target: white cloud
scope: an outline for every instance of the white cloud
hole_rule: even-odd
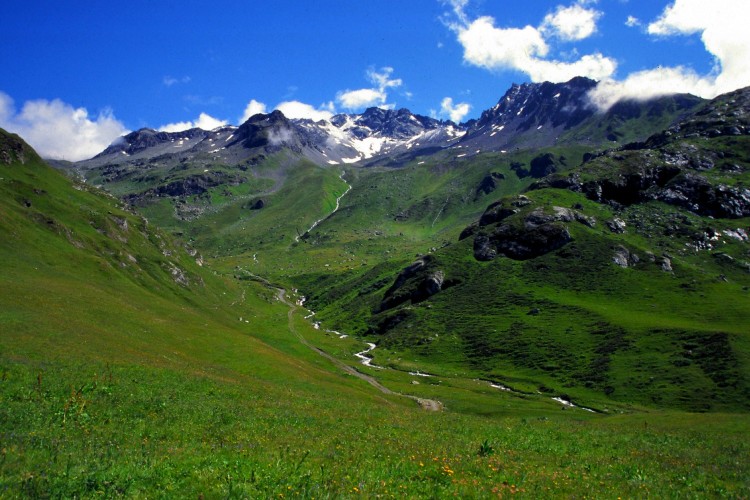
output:
[[[246,121],[251,117],[257,114],[266,113],[266,106],[265,104],[254,99],[251,99],[248,103],[240,120],[240,123],[244,123]]]
[[[555,82],[565,82],[577,76],[584,76],[596,80],[601,80],[609,77],[615,72],[617,64],[613,59],[606,57],[598,53],[590,55],[584,55],[579,59],[571,63],[538,59],[532,59],[526,69],[527,73],[533,82],[539,82],[546,81]]]
[[[344,91],[337,94],[336,100],[345,108],[350,110],[376,106],[384,104],[387,98],[387,94],[376,89],[366,88],[352,91]]]
[[[165,86],[170,87],[176,84],[181,83],[188,83],[192,80],[189,76],[185,76],[180,78],[176,78],[168,75],[163,77],[162,81]]]
[[[626,20],[625,25],[629,27],[637,27],[641,25],[641,21],[636,17],[631,15],[629,15]]]
[[[458,37],[459,41],[464,48],[464,60],[471,64],[489,69],[521,69],[537,56],[544,57],[550,50],[538,30],[530,26],[521,29],[515,28],[499,29],[494,26],[494,19],[490,17],[481,17],[459,32]]]
[[[332,102],[325,104],[318,108],[316,108],[311,105],[297,101],[286,101],[277,105],[274,109],[281,111],[288,119],[310,119],[314,121],[329,120],[333,115],[335,110]]]
[[[349,110],[354,110],[376,106],[386,108],[391,108],[394,106],[386,103],[388,95],[387,92],[388,89],[400,87],[404,82],[398,78],[390,78],[395,70],[391,67],[384,67],[377,71],[372,68],[367,71],[367,77],[374,87],[354,90],[348,90],[342,91],[337,94],[336,99],[343,107]]]
[[[467,14],[466,15],[465,10],[470,0],[442,0],[443,2],[451,7],[453,17],[444,16],[442,20],[451,30],[456,31],[463,26],[470,24]]]
[[[713,2],[687,1],[676,0],[672,5],[668,6],[657,20],[649,24],[648,29],[648,33],[656,35],[664,35],[687,34],[697,33],[705,29],[708,19],[714,18],[720,9],[726,9],[727,5],[732,2],[717,0]],[[739,1],[744,4],[744,0]]]
[[[224,126],[225,126],[229,123],[225,120],[220,120],[205,113],[201,113],[196,121],[192,121],[178,122],[165,125],[159,128],[160,131],[169,132],[179,132],[195,128],[199,128],[205,130],[212,130]]]
[[[691,93],[697,95],[712,95],[712,83],[689,69],[682,67],[662,67],[633,73],[620,82],[610,79],[602,81],[590,94],[592,101],[601,109],[606,110],[618,101],[622,99],[644,100],[656,97],[678,93]]]
[[[441,103],[441,115],[447,117],[452,121],[459,124],[469,112],[471,108],[470,104],[466,103],[453,103],[453,99],[449,97],[445,97]]]
[[[709,3],[692,0],[678,0],[672,5],[667,7],[660,18],[648,26],[648,33],[665,36],[672,35],[686,35],[700,33],[706,50],[716,58],[717,70],[714,80],[715,94],[730,91],[750,84],[750,30],[746,27],[749,11],[747,0],[715,0]]]
[[[457,27],[458,40],[464,48],[464,60],[470,64],[492,70],[518,70],[526,73],[533,82],[545,81],[558,82],[566,81],[576,76],[584,76],[594,79],[606,78],[613,74],[616,68],[616,61],[597,53],[583,56],[572,62],[545,59],[549,52],[549,47],[544,39],[543,32],[536,28],[529,26],[522,28],[496,28],[492,17],[481,17],[466,25]]]
[[[401,86],[403,83],[401,79],[390,79],[390,77],[395,70],[391,67],[383,67],[379,73],[373,69],[369,69],[367,73],[368,78],[381,92],[389,88],[395,88]]]
[[[569,7],[558,6],[554,13],[547,14],[544,19],[540,27],[540,31],[557,37],[564,41],[575,41],[582,40],[589,37],[596,32],[597,27],[596,23],[603,13],[594,9],[585,8],[580,4],[575,4]]]
[[[719,94],[750,85],[750,31],[746,26],[747,0],[715,0],[711,2],[696,0],[677,0],[668,6],[657,20],[649,24],[647,29],[649,34],[661,37],[699,34],[706,50],[715,57],[715,67],[709,74],[699,75],[693,69],[682,67],[660,67],[631,74],[622,81],[606,81],[595,90],[591,97],[602,107],[607,107],[621,98],[642,99],[675,93],[690,93],[706,98],[712,98]]]
[[[124,125],[115,118],[111,110],[102,111],[95,119],[90,118],[85,108],[76,108],[58,99],[50,101],[41,99],[25,102],[20,112],[15,109],[13,99],[5,93],[0,92],[0,127],[19,135],[31,145],[42,157],[54,159],[64,159],[74,161],[90,158],[102,151],[118,137],[128,132]]]

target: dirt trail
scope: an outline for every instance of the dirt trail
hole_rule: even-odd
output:
[[[424,409],[430,411],[442,411],[443,405],[438,401],[416,397],[416,396],[398,393],[391,390],[384,386],[373,377],[363,373],[348,365],[331,355],[311,344],[299,333],[294,325],[294,314],[297,309],[297,305],[290,302],[286,299],[286,290],[277,287],[277,295],[278,299],[289,307],[288,316],[288,328],[297,338],[302,344],[332,362],[337,368],[366,382],[384,394],[402,396],[414,400]]]

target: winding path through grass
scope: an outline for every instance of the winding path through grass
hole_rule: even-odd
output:
[[[411,395],[398,393],[391,390],[384,386],[374,378],[366,374],[362,373],[331,355],[308,342],[300,332],[296,328],[294,324],[294,314],[298,307],[286,299],[286,290],[276,287],[278,299],[289,307],[288,316],[288,328],[290,332],[294,334],[301,343],[307,347],[330,361],[338,368],[346,373],[354,376],[370,384],[384,394],[406,397],[415,401],[424,409],[430,411],[438,411],[442,410],[443,406],[439,401],[422,398]]]

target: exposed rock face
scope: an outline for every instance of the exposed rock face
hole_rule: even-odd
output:
[[[471,225],[462,232],[460,240],[474,235],[473,253],[476,259],[482,261],[491,260],[501,255],[517,260],[524,260],[540,256],[562,247],[573,240],[565,223],[576,221],[591,227],[595,225],[595,221],[574,210],[561,207],[552,207],[550,214],[542,208],[531,209],[532,202],[527,196],[520,195],[515,197],[506,198],[490,205],[477,223]]]
[[[285,117],[281,111],[276,110],[267,115],[261,114],[254,115],[239,127],[234,134],[234,141],[229,142],[228,147],[238,142],[248,149],[264,147],[267,152],[273,152],[285,147],[295,152],[300,153],[304,147],[312,147],[312,140],[304,130]]]
[[[595,159],[593,165],[587,168],[598,172],[600,178],[582,182],[579,175],[561,176],[553,176],[532,185],[530,189],[561,188],[583,193],[590,199],[598,202],[624,206],[655,200],[684,208],[700,215],[721,218],[740,218],[750,216],[750,189],[740,186],[730,186],[713,182],[690,167],[692,163],[689,159],[685,161],[686,167],[681,167],[675,164],[654,164],[656,153],[647,151],[637,152],[611,152],[602,157]],[[620,161],[615,167],[608,167],[608,171],[601,172],[602,161]],[[619,232],[617,228],[609,227],[614,232]],[[708,165],[703,160],[699,165]]]
[[[435,119],[411,113],[408,109],[390,110],[374,107],[370,107],[362,115],[337,115],[331,118],[331,123],[341,129],[348,121],[353,119],[355,125],[351,129],[356,138],[362,139],[374,135],[381,135],[399,139],[407,139],[429,130],[436,130],[447,123]]]
[[[640,258],[635,254],[630,252],[626,247],[622,246],[618,246],[615,250],[612,259],[613,263],[621,267],[626,268],[631,266],[640,262]]]
[[[208,136],[208,132],[198,128],[191,129],[180,132],[162,132],[151,129],[145,128],[126,135],[120,138],[94,158],[103,157],[117,153],[126,153],[129,155],[134,155],[149,148],[152,148],[156,146],[182,140],[194,140],[198,141]]]
[[[612,232],[616,234],[622,234],[626,232],[626,222],[619,218],[615,218],[606,222],[608,229]]]
[[[9,165],[15,162],[23,164],[32,159],[39,159],[35,151],[22,140],[19,136],[5,132],[3,129],[0,129],[0,164]]]
[[[593,80],[578,77],[564,83],[528,83],[521,85],[513,85],[493,108],[484,111],[479,119],[470,126],[462,142],[470,141],[483,148],[492,147],[496,148],[514,143],[520,135],[526,132],[535,132],[526,139],[530,146],[552,145],[560,132],[574,127],[595,114],[596,110],[590,103],[587,93],[598,84]]]
[[[519,195],[511,200],[506,199],[490,204],[480,218],[479,222],[479,226],[486,226],[493,223],[499,222],[519,212],[521,208],[529,205],[533,202],[529,198],[523,195]]]
[[[661,257],[657,262],[657,264],[659,264],[661,268],[664,272],[673,272],[671,259],[670,259],[666,257]]]
[[[705,178],[696,174],[686,173],[677,177],[662,190],[658,191],[651,196],[656,199],[674,205],[680,206],[700,215],[722,218],[740,218],[750,216],[750,189],[739,187],[731,187],[723,185],[713,185]]]
[[[476,198],[483,194],[488,194],[496,190],[500,181],[506,178],[502,173],[492,172],[483,178],[476,190]]]
[[[259,199],[249,204],[248,207],[251,210],[259,210],[265,207],[265,203],[263,199]]]
[[[391,309],[405,302],[409,301],[416,303],[423,301],[441,291],[445,284],[445,276],[443,271],[437,268],[436,262],[432,256],[424,256],[401,271],[394,283],[387,291],[380,305],[380,311]]]
[[[741,151],[750,133],[750,88],[723,95],[708,103],[699,111],[663,132],[653,135],[644,142],[631,143],[617,149],[585,155],[584,164],[579,172],[565,176],[555,174],[532,185],[531,190],[549,187],[562,188],[584,193],[589,199],[614,205],[629,205],[654,200],[681,207],[700,215],[721,218],[741,218],[750,216],[750,190],[739,183],[735,186],[716,180],[717,172],[734,174],[746,171],[748,159]],[[725,143],[728,137],[732,137],[733,147],[728,147]]]
[[[527,219],[522,227],[510,224],[500,224],[488,235],[480,235],[475,239],[474,250],[474,255],[477,260],[492,260],[499,254],[517,260],[525,260],[543,255],[559,248],[570,242],[572,238],[565,225],[557,221],[553,216],[543,221],[538,220],[533,222]]]
[[[530,163],[530,170],[529,172],[532,177],[541,178],[556,172],[558,168],[556,158],[550,153],[545,153],[532,159]]]

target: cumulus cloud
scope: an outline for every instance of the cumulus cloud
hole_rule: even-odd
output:
[[[601,81],[597,87],[591,91],[590,96],[593,102],[602,110],[608,109],[618,101],[622,99],[644,100],[661,96],[679,93],[691,93],[695,95],[714,96],[712,83],[707,79],[702,77],[689,68],[681,67],[661,67],[632,73],[621,81],[610,79]]]
[[[465,12],[468,0],[453,0],[447,3],[453,8],[452,17],[443,20],[449,28],[455,32],[464,50],[464,62],[493,71],[506,70],[516,70],[526,73],[533,82],[547,81],[558,82],[566,81],[575,76],[584,76],[595,79],[607,78],[615,72],[617,62],[599,53],[584,55],[573,61],[566,61],[547,58],[551,51],[546,39],[556,37],[563,41],[575,41],[588,37],[596,31],[596,22],[601,14],[597,11],[585,7],[586,2],[578,2],[571,7],[561,7],[544,18],[540,27],[526,26],[522,28],[498,28],[494,18],[486,16],[471,20]]]
[[[266,113],[266,106],[265,104],[254,99],[251,99],[248,103],[240,120],[240,123],[244,123],[246,121],[251,117],[257,114]]]
[[[582,40],[589,37],[597,31],[597,22],[603,13],[594,9],[587,8],[580,4],[575,4],[569,7],[558,6],[555,12],[548,14],[544,19],[540,28],[540,31],[550,34],[559,38],[564,41],[575,41]]]
[[[12,98],[4,93],[0,92],[0,127],[21,136],[43,157],[53,159],[62,159],[76,161],[90,158],[102,151],[117,138],[128,132],[123,123],[116,119],[111,110],[103,110],[93,119],[85,108],[76,108],[58,99],[50,101],[41,99],[25,102],[19,113],[16,109]]]
[[[395,70],[391,67],[383,67],[378,71],[372,68],[367,71],[367,77],[374,87],[354,90],[347,90],[339,92],[336,97],[337,102],[347,109],[352,110],[375,106],[389,108],[394,106],[386,104],[388,95],[387,93],[388,89],[400,87],[403,83],[400,78],[390,78]]]
[[[470,111],[471,107],[469,103],[458,103],[454,104],[453,99],[449,97],[445,97],[441,103],[441,116],[447,117],[452,121],[459,124]]]
[[[387,100],[387,93],[371,88],[365,88],[363,89],[348,91],[344,91],[337,94],[337,100],[345,109],[359,109],[381,105]]]
[[[682,36],[699,34],[706,50],[715,58],[714,69],[708,74],[700,75],[690,68],[680,67],[660,67],[631,74],[621,81],[609,81],[601,83],[592,95],[593,99],[602,107],[606,108],[621,98],[642,99],[676,93],[690,93],[706,98],[712,98],[719,94],[750,85],[750,32],[747,28],[745,16],[739,14],[747,11],[746,0],[716,0],[710,3],[697,0],[676,0],[663,11],[659,18],[648,25],[647,32],[656,37]]]
[[[332,102],[328,103],[316,108],[309,104],[298,101],[286,101],[277,105],[275,108],[283,113],[288,119],[309,119],[315,121],[328,120],[333,116],[335,109]]]
[[[225,126],[229,123],[225,120],[220,120],[205,113],[200,113],[198,119],[191,121],[178,122],[165,125],[159,128],[160,131],[167,132],[179,132],[195,128],[199,128],[205,130],[212,130],[224,126]]]

